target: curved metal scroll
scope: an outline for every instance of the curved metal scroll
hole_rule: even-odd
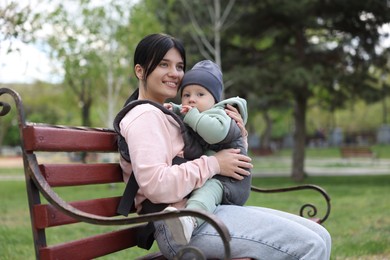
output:
[[[318,191],[324,198],[326,200],[327,208],[326,212],[324,217],[319,219],[319,223],[324,223],[329,216],[331,208],[330,199],[330,197],[324,189],[316,185],[308,184],[304,184],[306,185],[301,185],[289,187],[278,189],[268,189],[260,188],[253,186],[251,188],[252,191],[264,193],[273,193],[284,192],[302,190],[306,190],[306,189]],[[300,216],[305,217],[303,213],[307,212],[307,216],[311,218],[316,217],[317,213],[317,207],[312,204],[308,203],[301,206],[300,211]]]
[[[21,99],[20,95],[15,91],[11,89],[7,88],[0,88],[0,96],[4,94],[8,94],[14,99],[18,113],[18,121],[20,126],[25,126],[25,116]],[[4,115],[8,114],[11,109],[11,107],[8,103],[4,102],[0,102],[0,116],[4,116]]]
[[[0,88],[0,96],[4,95],[2,94],[7,94],[11,96],[14,100],[16,107],[17,111],[17,115],[19,127],[19,131],[21,140],[21,147],[24,153],[24,143],[22,129],[26,126],[25,115],[23,107],[22,100],[19,94],[15,91],[11,89],[7,88]],[[0,102],[0,116],[4,116],[8,114],[10,112],[11,108],[10,104],[9,104],[5,102]]]
[[[0,116],[4,116],[4,115],[8,114],[9,110],[10,112],[11,107],[8,103],[2,102],[0,102],[0,106],[1,108],[0,112]]]

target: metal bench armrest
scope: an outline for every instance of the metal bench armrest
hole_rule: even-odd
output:
[[[251,188],[252,191],[262,193],[275,193],[295,191],[304,190],[313,190],[319,192],[324,198],[326,202],[326,212],[324,216],[325,217],[319,218],[315,221],[321,224],[324,223],[329,216],[331,208],[330,199],[330,197],[324,189],[316,185],[308,184],[304,184],[306,185],[301,185],[288,187],[284,188],[270,189],[261,188],[253,186]],[[308,217],[315,219],[318,212],[317,208],[315,205],[307,203],[307,204],[302,205],[300,209],[300,216],[305,217],[304,215],[306,211],[306,213]]]

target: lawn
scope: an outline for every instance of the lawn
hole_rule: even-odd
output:
[[[390,259],[390,222],[388,201],[388,195],[390,184],[390,175],[383,175],[381,176],[351,176],[329,177],[309,177],[305,182],[319,185],[327,190],[331,197],[332,209],[330,217],[324,224],[332,236],[332,259]],[[287,195],[270,195],[252,196],[249,203],[283,209],[292,212],[298,212],[295,201],[321,203],[321,201],[306,192],[296,192],[295,196]],[[262,179],[255,179],[254,184],[269,187],[275,187],[295,184],[285,178],[264,178]]]
[[[380,176],[317,177],[309,177],[305,182],[319,185],[326,189],[332,198],[332,210],[329,218],[324,225],[332,235],[333,242],[332,259],[390,259],[390,222],[388,201],[388,194],[390,183],[390,175],[382,175]],[[2,213],[0,217],[0,259],[34,259],[34,255],[27,202],[23,181],[0,181],[0,195],[1,199],[0,208]],[[323,206],[321,197],[311,191],[300,191],[287,194],[252,194],[247,205],[258,205],[286,210],[295,213],[299,212],[299,206],[308,202]],[[69,239],[74,239],[85,233],[96,233],[103,229],[108,230],[112,227],[99,227],[88,225],[79,225],[79,229],[63,229],[55,228],[46,234],[51,242],[58,242]],[[87,190],[76,188],[68,194],[62,194],[70,200],[82,193],[89,192],[91,197],[98,197],[102,195],[116,195],[122,193],[123,185],[114,186],[100,185]],[[283,187],[295,184],[287,178],[254,178],[254,185],[265,187]],[[143,249],[127,250],[102,258],[105,259],[133,259],[145,253]],[[12,174],[22,174],[20,170],[14,169]],[[320,206],[320,214],[323,213],[324,207]],[[4,173],[4,169],[0,169],[0,173]],[[156,251],[156,246],[152,249]]]

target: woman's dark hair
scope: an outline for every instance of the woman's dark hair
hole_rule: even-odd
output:
[[[177,39],[169,35],[165,34],[152,34],[143,38],[139,43],[136,48],[134,56],[134,67],[137,63],[144,68],[144,82],[157,66],[166,54],[171,48],[177,49],[183,60],[184,68],[183,68],[185,72],[186,59],[184,45]]]
[[[176,48],[180,54],[183,60],[183,68],[185,72],[186,59],[184,45],[177,39],[171,36],[164,34],[152,34],[143,38],[139,43],[136,48],[134,55],[134,68],[137,63],[144,68],[145,72],[143,80],[144,82],[157,66],[166,54],[171,48]],[[138,99],[139,89],[137,88],[126,101],[125,104],[126,105],[130,102]]]

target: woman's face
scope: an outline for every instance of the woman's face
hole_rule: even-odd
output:
[[[140,90],[139,99],[146,99],[154,101],[163,104],[166,99],[175,97],[177,93],[179,85],[183,77],[184,73],[184,64],[180,54],[175,48],[171,48],[153,71],[146,80],[146,86],[140,86]],[[143,76],[144,70],[137,64],[135,68],[138,78],[144,78],[139,76],[139,75]],[[142,81],[139,82],[143,85]]]

